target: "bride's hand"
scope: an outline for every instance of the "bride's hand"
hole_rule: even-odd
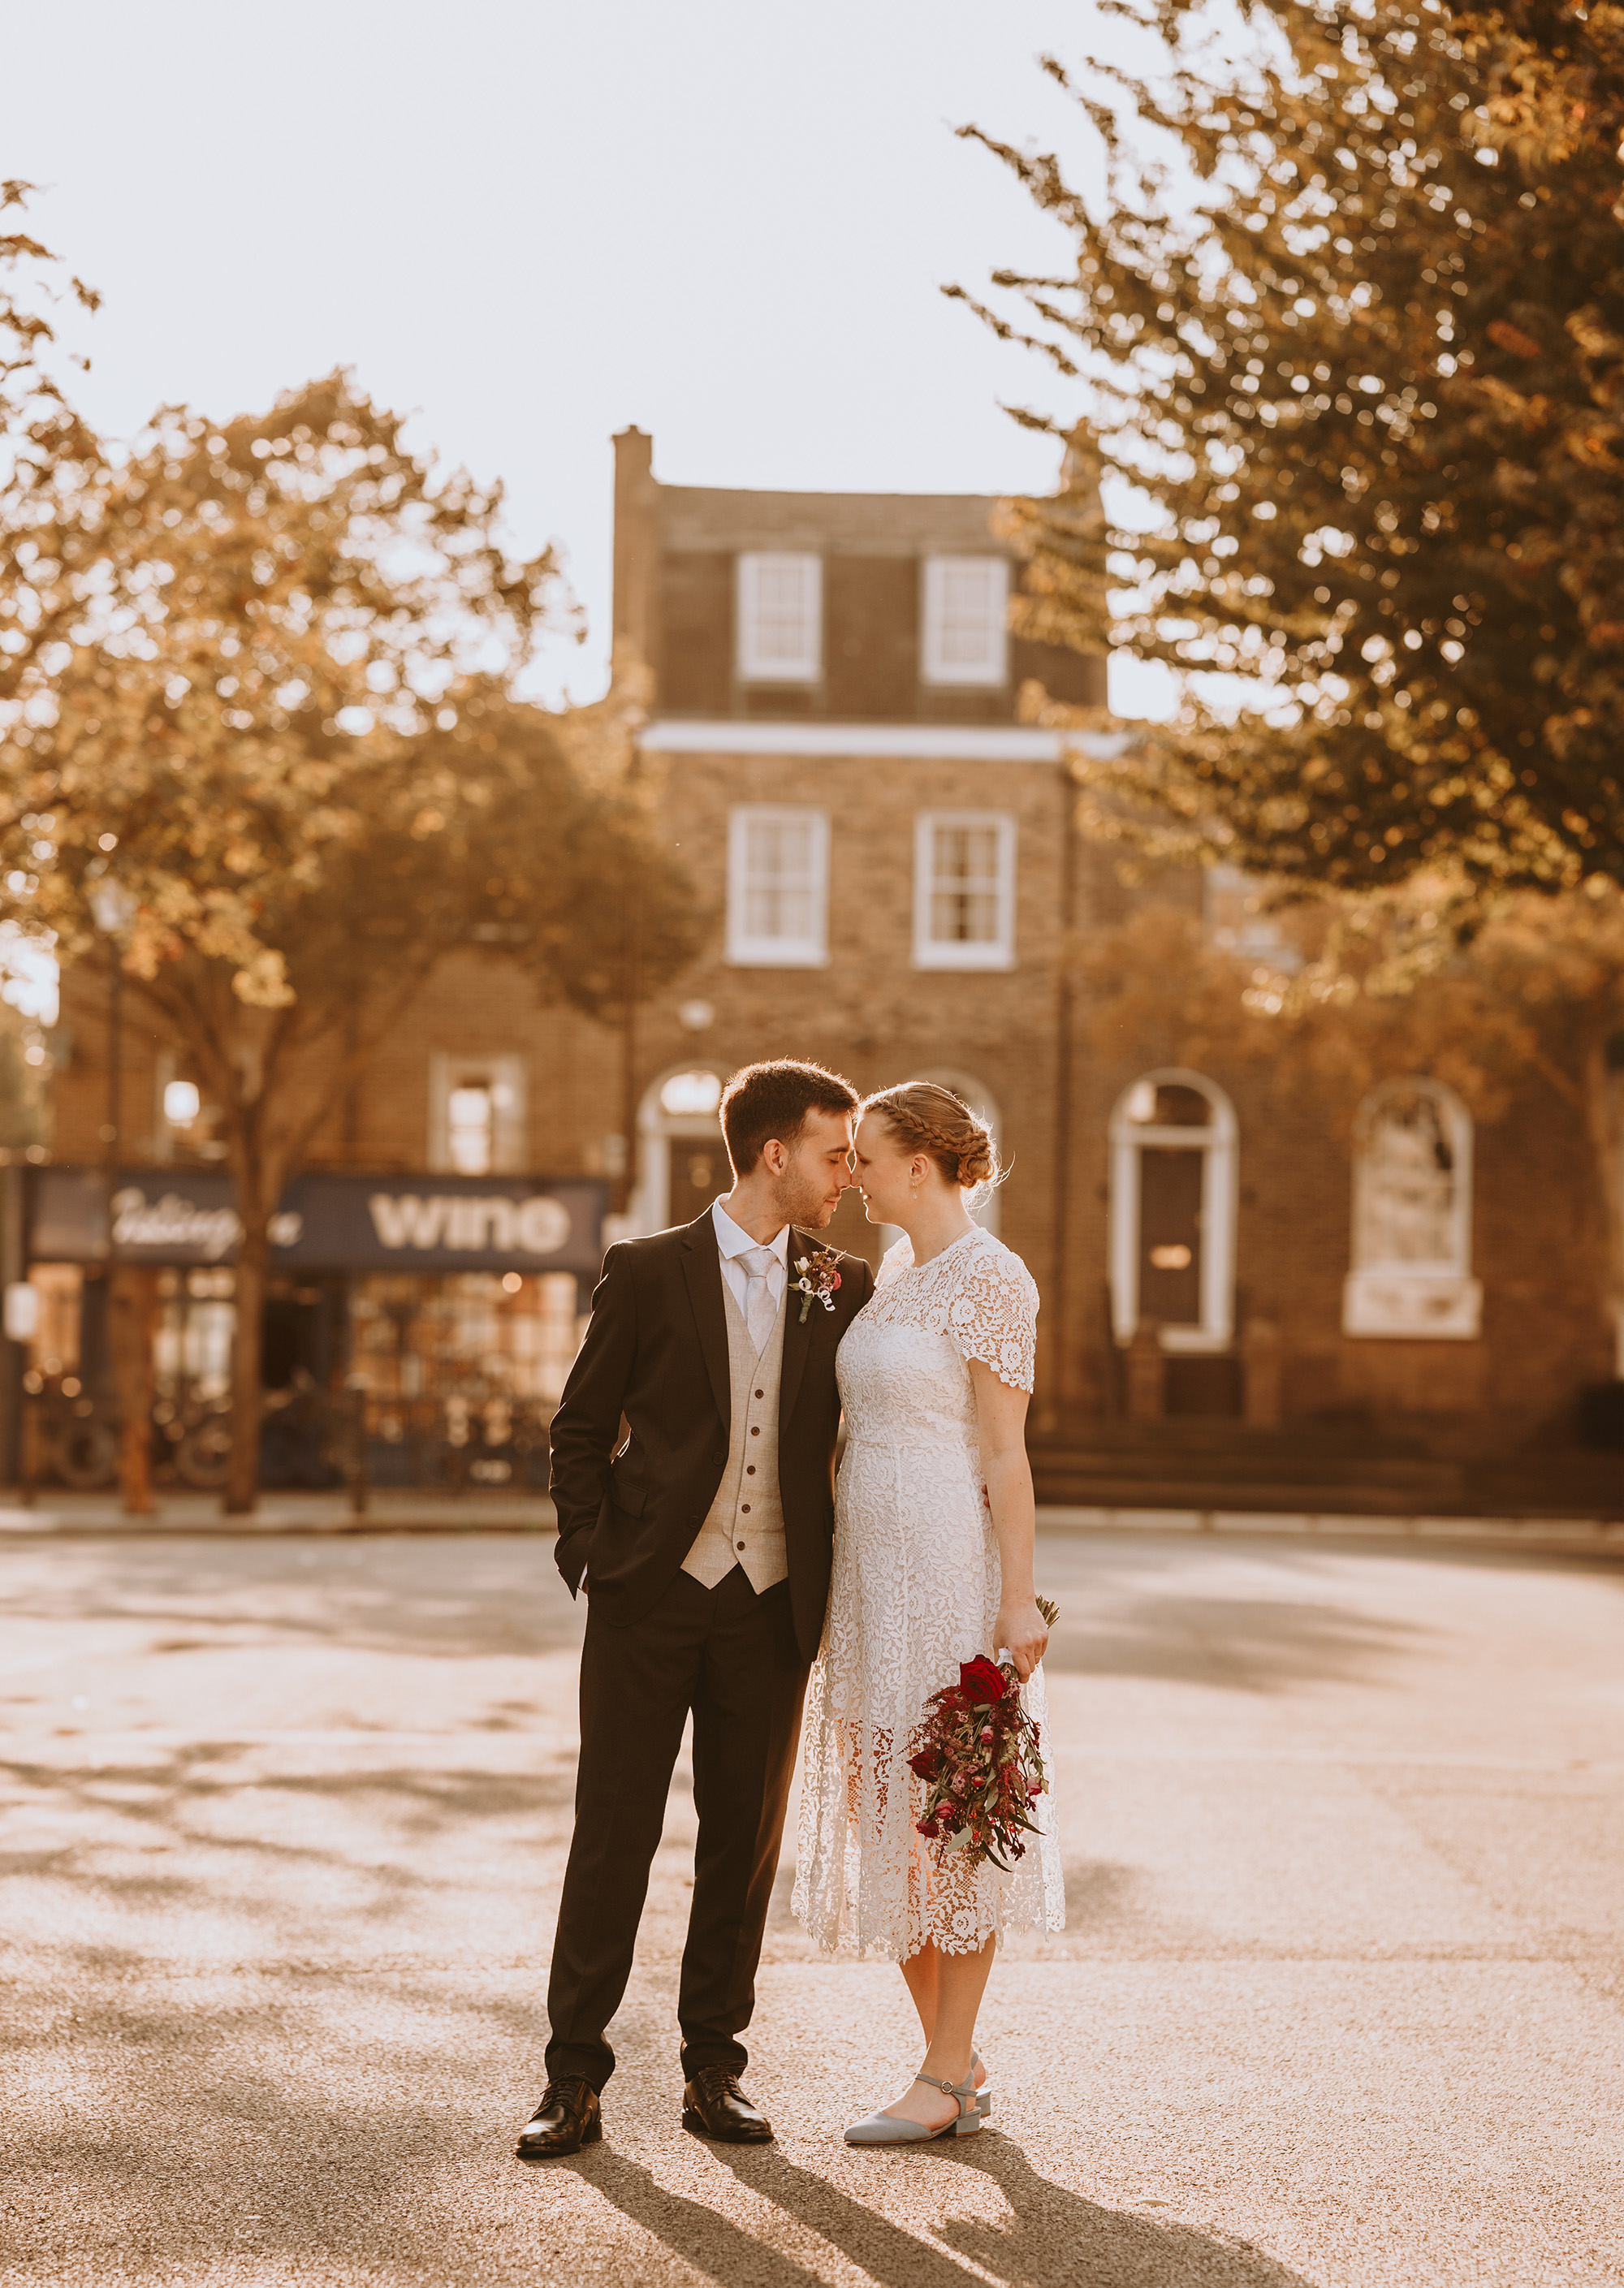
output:
[[[1044,1656],[1048,1640],[1049,1629],[1032,1597],[1001,1601],[995,1625],[994,1650],[1007,1649],[1021,1681],[1026,1682]]]

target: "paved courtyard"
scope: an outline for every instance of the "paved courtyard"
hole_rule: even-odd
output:
[[[1624,2282],[1624,1566],[1600,1559],[1270,1539],[1051,1534],[1038,1577],[1064,1609],[1050,1660],[1071,1924],[1059,1941],[1013,1946],[994,1974],[982,2039],[999,2089],[992,2133],[921,2153],[852,2152],[838,2135],[917,2062],[896,1970],[818,1958],[788,1917],[786,1868],[768,1940],[748,2085],[779,2125],[776,2149],[729,2153],[679,2130],[673,2006],[693,1821],[679,1773],[598,2149],[535,2168],[512,2158],[512,2133],[539,2090],[545,1963],[573,1787],[575,1613],[535,1539],[422,1533],[400,1537],[5,1540],[0,1624],[4,1916],[0,1918],[0,2280],[36,2283],[617,2283],[1033,2288],[1472,2288]]]

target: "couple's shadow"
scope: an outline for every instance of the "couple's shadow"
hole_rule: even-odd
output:
[[[993,2130],[915,2154],[887,2156],[873,2167],[935,2170],[932,2197],[942,2220],[925,2240],[773,2149],[709,2147],[748,2193],[765,2199],[838,2250],[883,2288],[961,2288],[975,2276],[956,2256],[1016,2288],[1313,2288],[1307,2278],[1244,2240],[1215,2237],[1180,2223],[1099,2205],[1038,2175],[1018,2147]],[[665,2189],[648,2169],[604,2146],[570,2165],[629,2218],[697,2270],[721,2283],[749,2282],[752,2288],[825,2288],[822,2276],[762,2241],[716,2209]],[[988,2177],[998,2186],[1012,2213],[1002,2224],[952,2214],[963,2169]]]

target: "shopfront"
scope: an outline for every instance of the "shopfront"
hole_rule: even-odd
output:
[[[267,1483],[329,1483],[334,1403],[360,1410],[375,1482],[535,1483],[545,1466],[545,1427],[573,1358],[601,1259],[606,1187],[596,1180],[308,1173],[291,1185],[272,1222],[273,1270],[264,1320],[264,1373],[267,1400],[263,1474]],[[114,1403],[107,1339],[108,1278],[123,1265],[151,1268],[155,1451],[182,1483],[212,1486],[223,1472],[225,1411],[235,1322],[234,1264],[240,1232],[228,1177],[219,1170],[124,1169],[115,1173],[50,1166],[29,1172],[25,1212],[28,1331],[24,1389],[47,1422],[48,1474],[77,1484],[111,1482]]]

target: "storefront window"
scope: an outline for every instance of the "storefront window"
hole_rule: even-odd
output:
[[[272,1263],[264,1300],[260,1365],[264,1399],[263,1482],[331,1489],[362,1453],[374,1484],[543,1487],[546,1481],[547,1427],[578,1346],[584,1287],[601,1262],[604,1186],[593,1179],[548,1185],[502,1174],[522,1099],[517,1060],[453,1069],[446,1058],[439,1143],[465,1164],[436,1176],[307,1174],[298,1179],[271,1222]],[[33,1308],[23,1393],[31,1402],[31,1470],[81,1487],[112,1482],[117,1411],[108,1348],[108,1292],[126,1267],[148,1275],[127,1291],[151,1312],[155,1450],[160,1483],[217,1484],[224,1469],[238,1306],[233,1254],[241,1232],[227,1175],[215,1170],[121,1169],[110,1191],[106,1171],[54,1167],[37,1172],[26,1199]],[[707,1074],[712,1135],[720,1080]],[[484,1177],[468,1172],[488,1148],[495,1164]]]
[[[350,1304],[352,1376],[376,1401],[508,1398],[555,1405],[577,1347],[577,1279],[569,1274],[465,1273],[440,1276],[376,1274],[354,1280]]]
[[[183,1272],[171,1270],[159,1274],[159,1311],[154,1346],[154,1375],[160,1392],[168,1397],[182,1394],[207,1403],[225,1397],[229,1388],[235,1313],[234,1273],[227,1267],[206,1267]]]
[[[29,1280],[39,1299],[34,1333],[28,1344],[29,1369],[33,1374],[47,1379],[76,1375],[80,1363],[84,1269],[78,1264],[36,1263],[29,1271]]]

